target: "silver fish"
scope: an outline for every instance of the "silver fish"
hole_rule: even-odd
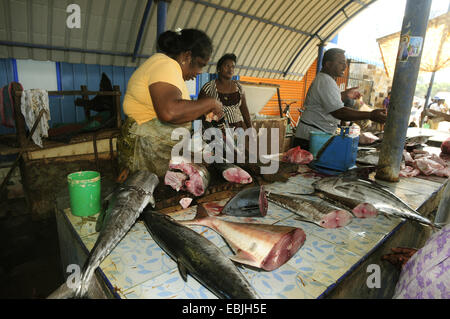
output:
[[[157,175],[146,171],[137,171],[128,178],[125,183],[118,188],[107,198],[109,205],[103,216],[99,216],[98,223],[95,228],[100,231],[97,240],[88,257],[84,265],[81,275],[80,284],[74,289],[68,287],[66,282],[48,297],[50,299],[59,298],[70,298],[72,297],[81,298],[86,296],[95,270],[110,253],[131,228],[142,211],[149,203],[154,207],[155,201],[153,197],[153,193],[159,182]]]
[[[414,146],[423,144],[427,142],[431,136],[418,135],[420,136],[407,137],[405,140],[405,146],[408,147],[412,147]]]
[[[145,223],[152,237],[155,241],[178,265],[179,272],[185,282],[188,273],[199,281],[219,298],[234,299],[255,299],[259,298],[256,292],[232,262],[220,249],[207,239],[193,230],[177,222],[169,216],[146,209],[143,214]]]
[[[350,207],[354,207],[362,203],[367,203],[371,204],[381,213],[391,215],[416,221],[426,225],[435,226],[430,220],[422,216],[394,194],[384,187],[373,181],[359,178],[350,174],[337,175],[339,176],[326,177],[313,183],[314,188],[328,197],[339,201]]]
[[[300,216],[305,220],[324,228],[333,228],[342,227],[350,223],[352,219],[352,215],[346,210],[333,207],[322,202],[318,202],[310,199],[283,195],[281,194],[269,193],[267,196],[268,201],[288,210]]]

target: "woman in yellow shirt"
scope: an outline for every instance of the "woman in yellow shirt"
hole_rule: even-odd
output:
[[[151,171],[162,177],[168,169],[172,148],[179,142],[171,139],[172,131],[176,128],[181,127],[191,130],[191,121],[211,112],[219,118],[223,117],[223,108],[221,103],[212,98],[195,101],[191,100],[185,81],[193,79],[202,72],[203,67],[207,65],[212,52],[212,43],[208,36],[202,31],[193,29],[184,29],[179,32],[167,31],[161,34],[158,39],[158,48],[161,53],[156,53],[147,60],[135,71],[129,80],[123,106],[127,118],[122,128],[121,135],[118,140],[119,165],[122,169],[126,168],[131,172],[143,169]]]

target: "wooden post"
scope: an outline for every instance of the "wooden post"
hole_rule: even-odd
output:
[[[81,89],[82,93],[81,93],[83,101],[89,101],[89,96],[87,94],[87,90],[88,92],[87,86],[83,85],[81,85]],[[88,104],[87,103],[84,107],[85,116],[86,120],[90,120],[90,109]]]
[[[114,96],[114,100],[116,115],[117,124],[117,128],[120,129],[122,124],[121,109],[121,101],[120,96],[121,98],[120,86],[115,85],[113,88],[114,91],[119,93]]]
[[[14,111],[15,127],[17,136],[17,140],[20,148],[23,148],[27,145],[26,126],[25,119],[22,113],[21,108],[21,98],[22,88],[19,83],[14,82],[12,84],[13,103]]]
[[[26,122],[21,110],[21,97],[23,93],[23,89],[19,83],[13,82],[12,85],[13,102],[16,134],[20,149],[23,149],[27,146],[28,142],[26,131]],[[18,153],[19,159],[18,158],[19,163],[22,183],[27,204],[28,208],[32,211],[33,209],[32,200],[30,195],[30,191],[28,185],[30,185],[29,180],[29,174],[26,163],[27,159],[27,152],[22,152],[23,156]]]

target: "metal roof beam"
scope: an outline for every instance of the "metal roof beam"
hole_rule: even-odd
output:
[[[271,73],[284,74],[284,72],[279,70],[270,69],[255,67],[238,65],[237,64],[236,68],[245,69],[254,71],[267,72]],[[293,72],[288,72],[288,75],[292,75],[302,77],[304,76],[304,74]]]
[[[308,36],[309,37],[314,37],[315,35],[308,32],[307,32],[300,30],[268,20],[251,15],[235,10],[201,0],[189,0],[189,1],[209,7],[215,8],[215,9],[224,11],[236,15],[241,16],[257,21],[261,22],[281,28],[293,32]]]
[[[107,55],[118,56],[129,57],[134,56],[130,53],[122,52],[117,52],[98,50],[87,49],[75,48],[69,48],[61,46],[55,46],[39,44],[26,43],[22,42],[6,41],[0,41],[0,45],[12,47],[23,47],[33,49],[43,49],[59,51],[73,52],[86,53],[98,54]]]
[[[142,38],[148,19],[152,3],[152,0],[148,0],[146,5],[139,30],[137,37],[135,46],[132,57],[132,62],[135,62]]]
[[[319,38],[322,42],[325,42],[331,36],[329,36],[324,40],[321,39],[318,34],[327,24],[331,21],[342,11],[345,15],[345,10],[349,5],[353,3],[357,3],[363,6],[362,8],[357,11],[357,13],[352,16],[352,17],[364,9],[369,5],[376,1],[377,0],[373,0],[368,4],[361,3],[360,1],[351,0],[348,2],[331,16],[330,18],[325,21],[310,39],[308,39],[308,40],[294,57],[282,75],[286,76],[295,62],[314,37],[314,36]],[[349,20],[346,20],[341,26],[347,22]]]
[[[353,2],[357,3],[362,6],[365,6],[368,5],[363,2],[359,0],[353,0]]]
[[[241,65],[236,65],[235,68],[245,69],[248,70],[266,72],[279,74],[283,74],[283,71],[272,69],[271,69],[256,67]],[[304,74],[293,72],[289,72],[288,75],[292,75],[302,77],[304,76]],[[211,66],[218,64],[215,62],[209,62],[208,65]]]
[[[158,1],[157,12],[157,38],[158,38],[160,34],[166,31],[167,10],[167,2],[163,0],[161,1],[162,0]]]

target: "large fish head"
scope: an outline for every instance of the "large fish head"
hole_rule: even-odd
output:
[[[136,188],[140,190],[145,194],[150,196],[149,202],[154,208],[155,204],[155,200],[153,196],[153,193],[159,183],[159,179],[157,175],[153,173],[146,170],[135,171],[131,176],[130,174],[129,178],[125,181],[125,186]]]
[[[248,188],[243,190],[238,193],[226,203],[221,213],[225,215],[235,216],[240,217],[262,217],[267,214],[268,204],[267,195],[265,190],[263,186],[261,186]]]

